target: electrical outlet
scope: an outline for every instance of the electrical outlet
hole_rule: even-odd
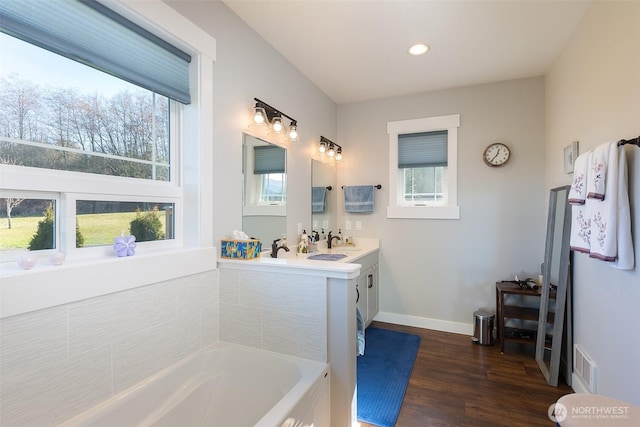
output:
[[[318,231],[318,220],[314,220],[313,223],[313,228],[311,228],[315,231]]]
[[[356,221],[355,226],[357,231],[358,230],[362,230],[362,222],[360,221]]]
[[[346,230],[350,230],[352,229],[352,225],[350,220],[347,220],[345,223],[345,228]]]
[[[302,223],[297,223],[297,227],[298,229],[297,234],[301,235],[303,231],[303,227],[302,229],[303,226]]]
[[[322,223],[322,228],[326,230],[328,230],[328,220],[323,220]]]

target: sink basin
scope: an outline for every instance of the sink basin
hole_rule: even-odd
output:
[[[348,255],[344,254],[334,254],[320,253],[322,254],[317,254],[309,256],[307,259],[312,260],[317,260],[336,261],[346,257]]]

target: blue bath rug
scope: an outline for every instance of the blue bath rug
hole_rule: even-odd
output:
[[[397,419],[420,344],[420,337],[416,335],[370,327],[365,330],[365,355],[357,357],[357,420],[382,427],[393,427]]]

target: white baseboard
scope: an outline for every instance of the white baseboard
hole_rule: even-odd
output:
[[[463,323],[413,316],[387,312],[379,312],[374,318],[375,321],[398,324],[402,325],[453,333],[472,336],[473,334],[473,324],[469,323]]]

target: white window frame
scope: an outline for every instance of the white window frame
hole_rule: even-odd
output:
[[[460,219],[460,211],[457,198],[457,163],[458,129],[460,125],[460,114],[440,116],[408,120],[387,122],[387,132],[389,136],[389,203],[387,209],[387,218],[428,219]],[[447,166],[444,179],[445,199],[442,203],[432,203],[422,206],[410,205],[400,202],[398,196],[398,135],[405,134],[438,131],[447,130],[448,144]]]
[[[0,166],[0,181],[6,190],[39,190],[58,194],[58,197],[75,197],[84,193],[98,194],[97,188],[104,189],[105,196],[112,201],[117,196],[132,195],[132,186],[136,186],[135,194],[145,195],[149,194],[181,199],[182,220],[176,226],[182,228],[182,238],[176,239],[175,246],[167,249],[167,242],[152,242],[160,245],[142,245],[133,257],[119,258],[113,254],[80,259],[67,259],[63,265],[53,266],[42,260],[31,270],[21,270],[13,263],[0,267],[0,318],[107,294],[215,269],[217,249],[213,245],[213,172],[211,166],[213,155],[213,65],[216,55],[216,40],[160,0],[129,2],[112,0],[104,2],[109,8],[168,41],[191,55],[190,76],[192,84],[190,104],[182,108],[181,127],[183,144],[175,155],[179,155],[180,175],[174,183],[147,181],[133,183],[130,179],[89,174],[87,179],[77,179],[78,173],[58,170],[61,181],[65,182],[65,195],[60,195],[60,187],[53,188],[47,178],[51,170],[5,165]]]

